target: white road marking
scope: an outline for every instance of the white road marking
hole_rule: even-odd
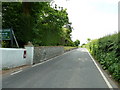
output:
[[[23,71],[24,70],[19,70],[19,71],[9,74],[12,75],[13,75]]]
[[[110,83],[101,70],[91,55],[87,49],[86,49],[89,55],[96,66],[102,76],[104,80],[110,89],[111,88],[113,90],[112,88],[113,88]]]
[[[62,54],[61,55],[52,58],[42,62],[34,65],[32,67],[38,66],[37,66],[55,59],[54,59],[71,52],[74,51],[74,50],[69,51]],[[76,50],[76,49],[75,49]]]
[[[40,63],[34,65],[31,67],[34,67],[44,63],[49,61],[51,60],[46,60],[48,61],[44,61]]]

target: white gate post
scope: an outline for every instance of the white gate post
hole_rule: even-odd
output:
[[[34,46],[33,45],[28,43],[28,45],[25,45],[26,53],[26,64],[28,65],[32,65],[33,64],[33,60],[34,50]]]

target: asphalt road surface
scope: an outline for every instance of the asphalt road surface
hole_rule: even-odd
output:
[[[2,86],[4,88],[108,88],[108,86],[97,68],[94,63],[93,61],[86,50],[87,49],[79,48],[81,49],[77,49],[64,54],[49,61],[45,63],[38,65],[37,66],[28,68],[23,70],[18,73],[6,76],[4,77],[3,75]]]

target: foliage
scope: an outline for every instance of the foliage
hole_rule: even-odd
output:
[[[120,35],[120,31],[119,33],[111,35],[106,36],[99,39],[93,40],[86,45],[86,49],[87,47],[91,53],[95,58],[95,59],[99,61],[103,68],[104,69],[106,70],[107,69],[112,75],[115,79],[116,80],[120,82],[120,51],[119,53],[120,49],[120,39],[119,41],[118,36]]]
[[[8,67],[4,67],[4,68],[1,69],[3,70],[9,70],[9,68]]]
[[[87,44],[83,43],[80,47],[85,48],[85,45]]]
[[[53,7],[51,6],[49,2],[12,2],[3,2],[2,5],[2,14],[3,12],[2,19],[2,27],[5,28],[10,28],[12,27],[15,33],[16,38],[17,36],[18,44],[19,44],[21,48],[22,47],[29,41],[31,41],[34,45],[38,45],[40,46],[45,45],[43,46],[48,46],[53,45],[51,46],[58,45],[63,45],[70,46],[74,46],[73,42],[71,39],[71,35],[72,29],[71,24],[69,21],[67,10],[62,8],[63,7],[59,7],[56,5]]]
[[[2,47],[6,47],[4,48],[9,47],[9,43],[4,41],[2,43]]]
[[[87,42],[90,42],[92,40],[89,38],[88,37]]]
[[[79,46],[80,42],[81,41],[77,40],[74,42],[75,46]]]

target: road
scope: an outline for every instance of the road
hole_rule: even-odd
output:
[[[5,88],[108,88],[108,86],[102,76],[91,58],[86,50],[87,49],[80,48],[82,49],[77,49],[64,54],[58,57],[54,58],[51,60],[45,63],[38,65],[37,65],[33,67],[27,68],[22,71],[18,73],[6,76],[4,77],[3,75],[2,87]]]

